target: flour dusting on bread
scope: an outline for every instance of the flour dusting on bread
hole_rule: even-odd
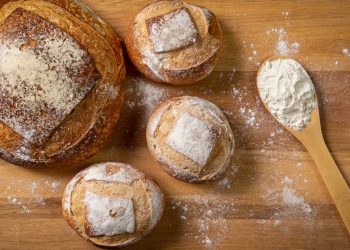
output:
[[[174,149],[180,153],[186,156],[197,163],[201,167],[205,166],[215,146],[216,139],[216,135],[214,129],[212,125],[193,116],[188,113],[183,113],[180,117],[176,123],[167,140],[167,144]]]
[[[116,182],[123,183],[129,185],[135,180],[142,177],[142,175],[138,172],[137,172],[132,168],[127,165],[124,165],[119,168],[119,171],[112,172],[108,173],[108,165],[114,165],[111,163],[104,163],[102,164],[97,164],[93,167],[92,167],[85,173],[84,178],[85,181],[93,180],[111,182]]]
[[[191,16],[185,8],[181,8],[161,16],[157,16],[146,20],[149,36],[152,43],[155,52],[165,52],[175,50],[195,43],[197,39],[198,35],[195,25],[192,20]]]
[[[92,192],[87,191],[85,195],[85,204],[87,223],[86,229],[86,233],[91,236],[102,236],[100,235],[113,236],[118,234],[129,233],[133,233],[135,229],[135,219],[133,203],[131,199],[123,199],[117,198],[98,195]]]
[[[89,54],[69,35],[42,18],[34,14],[17,8],[5,21],[1,27],[3,31],[0,35],[0,85],[1,89],[0,98],[0,120],[6,124],[29,141],[41,143],[50,136],[52,132],[65,118],[84,97],[95,84],[99,76],[97,72],[93,61]],[[18,20],[16,30],[10,30],[10,24],[6,23],[13,18]]]

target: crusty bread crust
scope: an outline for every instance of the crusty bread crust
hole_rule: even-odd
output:
[[[39,145],[33,145],[5,124],[0,122],[0,156],[11,163],[26,166],[38,166],[71,165],[84,160],[98,152],[114,129],[119,118],[119,114],[123,105],[124,97],[121,83],[125,76],[125,67],[120,40],[110,26],[97,16],[86,6],[78,0],[32,0],[26,1],[21,0],[8,2],[0,11],[0,21],[5,20],[8,15],[18,8],[31,12],[48,21],[75,39],[80,45],[93,59],[100,75],[100,79],[85,97],[55,130],[51,136],[43,143]]]
[[[214,14],[205,8],[198,6],[183,3],[179,1],[159,1],[145,7],[138,15],[130,26],[127,33],[125,41],[128,54],[135,67],[147,77],[156,82],[164,82],[177,85],[182,84],[191,84],[199,81],[209,75],[213,70],[216,64],[222,38],[222,32],[219,24]],[[180,8],[184,8],[197,13],[194,21],[199,25],[205,27],[198,42],[186,48],[188,55],[182,54],[181,49],[175,51],[171,51],[166,53],[162,53],[162,56],[166,55],[168,61],[179,57],[183,62],[187,61],[189,53],[194,57],[201,55],[206,55],[204,59],[195,61],[188,65],[170,65],[169,68],[162,67],[156,72],[150,68],[148,64],[144,62],[144,58],[154,57],[158,56],[154,52],[150,55],[144,55],[136,40],[138,35],[146,36],[145,31],[137,30],[135,26],[140,22],[146,22],[143,19],[137,20],[140,13],[145,14],[145,16],[154,16],[154,11],[158,14],[164,14],[164,12]],[[206,39],[217,42],[217,47],[208,53],[209,48],[199,45]],[[152,9],[159,9],[158,13]],[[189,52],[193,48],[195,50]],[[147,13],[152,11],[152,14]],[[149,47],[149,45],[143,45]]]
[[[152,231],[161,218],[164,210],[164,202],[163,195],[159,187],[153,180],[146,176],[141,172],[129,165],[121,163],[108,162],[104,163],[95,164],[83,170],[74,176],[65,189],[63,194],[62,201],[63,215],[70,226],[83,238],[97,246],[101,247],[123,247],[131,244],[139,240]],[[136,228],[134,233],[131,233],[112,236],[89,236],[86,231],[85,225],[88,223],[86,219],[84,210],[82,206],[86,190],[108,196],[113,196],[115,192],[121,195],[127,193],[139,191],[140,193],[133,193],[132,196],[137,200],[134,200],[138,215],[136,217]],[[86,180],[85,177],[91,170],[105,168],[107,173],[105,177],[111,176],[111,173],[117,173],[120,169],[124,170],[120,182],[111,180],[93,179]],[[122,178],[132,180],[127,184],[123,184]],[[140,205],[143,207],[136,207]]]
[[[164,101],[158,105],[151,115],[147,123],[146,134],[147,144],[150,152],[154,159],[159,162],[161,167],[170,175],[186,182],[197,183],[216,180],[222,177],[228,170],[231,163],[235,145],[233,134],[228,121],[222,112],[217,106],[197,97],[185,96],[177,97]],[[220,146],[216,145],[214,151],[226,151],[222,155],[210,157],[203,169],[210,168],[209,173],[200,175],[196,174],[190,170],[184,168],[185,166],[184,162],[190,160],[184,155],[178,156],[174,159],[174,150],[164,145],[164,138],[168,138],[168,134],[162,135],[163,139],[160,139],[160,137],[156,132],[163,122],[167,124],[164,126],[169,128],[174,126],[173,122],[163,121],[166,114],[170,114],[175,106],[182,102],[186,104],[182,105],[187,107],[187,111],[183,108],[179,108],[179,112],[174,119],[177,120],[179,114],[191,110],[199,116],[208,111],[211,117],[214,114],[220,122],[223,130],[221,135],[219,136]],[[187,103],[192,100],[195,102],[200,102],[205,101],[204,106],[202,106],[200,111],[189,103]],[[199,164],[193,163],[197,168]],[[207,106],[208,110],[203,107]]]

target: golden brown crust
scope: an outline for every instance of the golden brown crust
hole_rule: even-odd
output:
[[[135,67],[147,77],[156,82],[164,82],[174,84],[192,84],[204,78],[210,74],[214,68],[217,61],[222,35],[221,29],[215,15],[204,7],[197,6],[183,3],[179,1],[160,1],[146,6],[139,14],[143,12],[148,12],[148,8],[155,6],[154,9],[159,8],[159,14],[163,14],[175,9],[185,8],[192,14],[192,18],[196,21],[197,26],[203,26],[205,30],[201,32],[201,36],[195,44],[186,48],[187,52],[182,55],[181,54],[182,49],[168,52],[166,54],[168,62],[175,58],[179,58],[183,62],[188,61],[188,56],[194,57],[206,54],[210,49],[206,45],[202,46],[201,44],[208,40],[216,41],[218,44],[212,53],[207,54],[205,59],[194,61],[190,65],[172,64],[171,62],[168,68],[162,66],[160,69],[152,69],[149,63],[145,63],[145,58],[155,57],[156,53],[152,52],[153,55],[144,55],[136,41],[135,33],[145,33],[145,31],[137,30],[136,26],[138,15],[128,29],[125,41],[128,54]],[[154,10],[150,10],[151,14],[148,15],[152,16],[155,15]],[[140,22],[145,21],[140,18]],[[195,49],[191,52],[191,48]],[[166,55],[162,52],[162,56]]]
[[[82,237],[97,246],[110,247],[122,247],[133,243],[141,239],[153,229],[159,221],[162,215],[164,208],[164,202],[163,195],[158,186],[152,180],[136,169],[126,164],[109,162],[94,165],[79,172],[68,184],[64,192],[62,200],[63,214],[69,225]],[[107,197],[113,199],[132,199],[135,222],[133,232],[127,232],[105,235],[122,225],[118,224],[107,228],[100,223],[94,225],[89,219],[93,214],[94,218],[103,218],[101,212],[89,214],[87,195],[92,194],[102,197]],[[122,207],[104,207],[104,205],[99,203],[100,208],[112,209],[119,212]],[[102,220],[111,222],[112,217]],[[105,233],[98,233],[99,229]]]
[[[146,132],[147,145],[153,158],[158,161],[163,169],[172,176],[187,182],[202,182],[215,180],[221,178],[229,168],[235,144],[232,131],[228,122],[221,110],[213,104],[196,97],[184,96],[170,99],[165,101],[158,105],[151,115],[148,121]],[[193,159],[176,150],[169,145],[168,140],[177,123],[183,116],[188,114],[209,124],[212,125],[211,129],[215,139],[213,139],[214,146],[207,160],[203,162],[202,166]],[[197,156],[201,155],[203,151],[197,151]],[[186,129],[191,130],[187,124]]]
[[[67,165],[82,161],[99,151],[113,130],[118,120],[124,97],[121,83],[125,75],[125,69],[120,40],[110,26],[90,11],[87,7],[77,0],[52,0],[48,1],[31,0],[27,1],[13,1],[3,6],[0,12],[0,21],[4,19],[16,9],[21,8],[37,15],[47,20],[57,27],[71,36],[87,51],[94,60],[101,78],[84,98],[56,129],[46,141],[38,146],[29,142],[5,124],[0,122],[0,156],[6,160],[15,164],[28,166]]]

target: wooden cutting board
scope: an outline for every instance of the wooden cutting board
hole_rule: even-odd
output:
[[[26,169],[0,161],[0,249],[91,249],[95,248],[77,235],[66,223],[62,216],[61,205],[61,194],[66,184],[78,171],[95,162],[108,161],[119,161],[131,164],[144,171],[158,182],[166,195],[166,209],[163,219],[153,232],[129,249],[350,249],[350,238],[332,202],[317,170],[309,155],[300,144],[283,130],[263,108],[259,100],[255,84],[256,73],[260,63],[271,56],[286,54],[303,63],[314,81],[320,101],[322,124],[328,145],[345,178],[350,182],[350,56],[346,53],[350,46],[350,1],[240,1],[236,0],[208,1],[191,1],[197,4],[204,5],[216,13],[223,29],[225,39],[219,62],[212,75],[195,86],[175,87],[153,84],[139,76],[131,66],[125,84],[127,100],[119,123],[112,137],[102,151],[90,160],[79,165],[46,169]],[[236,138],[237,146],[232,173],[220,182],[200,185],[187,184],[172,178],[163,172],[150,156],[146,147],[144,126],[150,111],[162,99],[186,94],[203,97],[217,104],[224,110],[232,125]],[[136,12],[150,1],[134,0],[102,0],[98,1],[86,0],[87,4],[99,15],[111,23],[120,36],[124,37],[128,26]]]

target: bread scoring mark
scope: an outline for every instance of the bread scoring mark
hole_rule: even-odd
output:
[[[85,96],[100,78],[92,58],[72,37],[44,19],[28,11],[18,8],[9,15],[1,26],[0,41],[0,120],[30,142],[41,144],[51,135],[53,131]]]
[[[85,199],[84,201],[85,205],[86,221],[85,230],[88,236],[112,236],[125,233],[133,233],[135,230],[135,219],[134,208],[132,199],[125,199],[117,198],[106,196],[98,195],[92,192],[87,191],[85,195]]]
[[[97,164],[87,170],[84,174],[84,180],[86,181],[93,180],[111,182],[116,182],[123,183],[129,185],[131,185],[133,181],[137,179],[142,178],[142,175],[131,167],[126,165],[120,166],[113,163],[105,163],[101,164]],[[118,166],[118,170],[114,169]]]
[[[95,181],[117,182],[126,184],[131,185],[133,181],[144,177],[142,173],[137,171],[129,165],[118,163],[107,162],[107,163],[96,164],[82,171],[73,178],[68,184],[65,190],[65,195],[63,204],[63,208],[67,211],[70,216],[71,214],[71,199],[72,193],[76,184],[82,179],[86,181],[97,180]]]
[[[173,129],[170,133],[167,139],[166,143],[173,149],[189,158],[198,164],[201,168],[205,166],[212,153],[213,149],[215,148],[217,137],[213,126],[212,125],[193,116],[188,113],[183,113],[177,121]]]
[[[166,105],[162,106],[160,110],[156,110],[154,114],[153,112],[152,118],[150,119],[150,123],[148,124],[148,128],[151,136],[154,137],[156,137],[157,128],[158,129],[164,114],[169,107],[170,105],[170,103],[169,103]]]
[[[182,48],[187,46],[192,45],[196,42],[198,37],[198,33],[195,25],[192,20],[192,18],[188,12],[185,8],[180,8],[163,15],[150,18],[146,20],[147,29],[148,31],[149,37],[152,43],[154,51],[158,53],[170,51]]]
[[[217,25],[213,25],[217,23],[215,15],[209,10],[203,7],[200,7],[201,10],[205,18],[207,25],[206,29],[207,28],[206,32],[210,34],[214,34],[216,31]]]
[[[164,197],[163,193],[161,193],[158,187],[152,181],[148,180],[145,181],[151,204],[152,210],[151,221],[149,227],[150,230],[154,228],[155,226],[159,221],[163,212],[163,201]]]
[[[68,184],[65,189],[64,195],[65,193],[63,204],[63,209],[70,215],[72,215],[71,206],[71,199],[73,190],[76,184],[81,180],[81,176],[80,175],[76,175]]]
[[[212,103],[203,99],[196,97],[189,97],[191,98],[187,98],[188,105],[190,105],[197,108],[198,109],[203,113],[210,115],[214,121],[221,123],[219,124],[224,124],[227,119],[226,118],[222,111],[219,107]]]

